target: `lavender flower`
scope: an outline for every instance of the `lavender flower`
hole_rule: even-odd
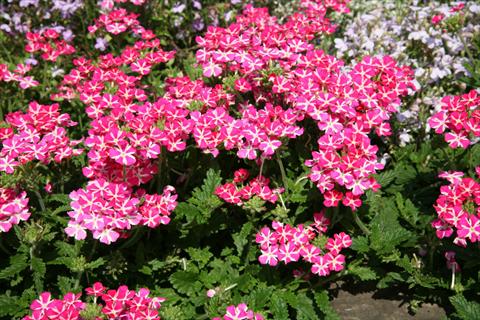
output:
[[[63,18],[67,18],[73,15],[77,10],[83,6],[83,4],[82,0],[53,0],[53,5],[52,9],[54,10],[58,10],[60,11]]]
[[[202,5],[200,1],[196,0],[193,0],[192,3],[193,8],[198,9],[196,10],[200,10],[202,9]]]
[[[105,38],[99,37],[96,38],[95,48],[101,51],[105,51],[107,47],[108,43],[108,42]]]
[[[205,26],[202,17],[198,14],[196,12],[195,17],[195,18],[193,22],[192,26],[194,30],[199,31],[203,30]]]
[[[186,5],[182,3],[178,3],[174,5],[175,6],[171,8],[173,9],[171,9],[173,13],[181,13],[185,10],[186,6]]]
[[[38,5],[38,0],[20,0],[19,5],[21,7],[28,7],[26,6],[32,5],[33,7],[37,7]]]
[[[74,35],[72,31],[73,30],[68,29],[64,29],[66,30],[62,32],[62,35],[65,41],[69,42],[72,41],[75,36]]]
[[[37,65],[38,63],[38,62],[35,58],[31,57],[29,59],[28,57],[25,61],[25,64],[30,65]]]
[[[226,12],[224,16],[225,21],[228,22],[230,21],[235,13],[235,11],[233,10],[229,10],[231,11]]]

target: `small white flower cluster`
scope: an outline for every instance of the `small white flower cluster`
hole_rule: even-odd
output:
[[[470,46],[474,34],[480,32],[480,5],[473,2],[466,2],[460,13],[451,13],[450,9],[461,2],[454,2],[448,5],[433,1],[423,4],[427,1],[410,0],[401,2],[392,0],[354,1],[351,5],[358,6],[351,11],[358,14],[351,17],[344,29],[343,37],[334,39],[338,57],[351,58],[369,54],[389,54],[403,64],[410,65],[416,69],[416,77],[422,86],[436,82],[451,75],[455,77],[468,74],[463,65],[469,60],[465,57],[463,41]],[[438,25],[432,24],[432,17],[442,14],[447,19],[454,14],[464,14],[465,22],[458,32],[454,33],[445,31]]]

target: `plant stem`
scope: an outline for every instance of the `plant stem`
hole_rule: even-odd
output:
[[[354,220],[359,227],[365,235],[369,235],[371,233],[370,231],[360,219],[357,214],[353,211],[352,212],[352,213]]]
[[[450,289],[453,290],[455,286],[455,264],[452,264],[452,273],[451,284]]]
[[[282,206],[283,207],[286,212],[287,210],[287,209],[285,205],[284,201],[281,194],[279,192],[278,194],[279,198],[281,202]]]
[[[288,191],[288,187],[286,173],[284,168],[283,163],[280,157],[277,152],[276,157],[276,159],[279,166],[282,178],[282,181],[284,185],[285,191]]]
[[[475,66],[474,63],[475,59],[474,61],[473,55],[468,46],[465,40],[465,39],[460,31],[458,32],[458,36],[464,47],[466,53],[470,60],[470,62],[473,68]]]
[[[42,211],[42,212],[46,211],[46,209],[45,204],[41,195],[38,189],[37,189],[35,190],[34,191],[34,192],[37,198]]]
[[[262,157],[262,160],[260,168],[259,177],[260,177],[262,176],[264,164],[265,158]]]

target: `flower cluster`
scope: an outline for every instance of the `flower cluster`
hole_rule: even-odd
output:
[[[216,195],[225,201],[229,203],[241,205],[243,201],[247,201],[254,196],[257,196],[263,200],[274,203],[278,200],[278,195],[285,191],[281,188],[272,190],[269,186],[270,181],[271,180],[263,176],[258,176],[251,180],[245,186],[244,183],[248,179],[249,173],[247,169],[240,169],[234,172],[234,178],[232,183],[228,183],[218,186],[215,191]]]
[[[83,57],[76,58],[73,62],[76,67],[66,74],[59,88],[60,92],[52,95],[52,99],[74,99],[78,97],[86,106],[85,110],[88,117],[92,119],[91,126],[84,144],[89,148],[88,156],[89,160],[88,166],[83,169],[84,175],[91,179],[105,179],[116,183],[127,182],[129,186],[136,186],[148,182],[156,171],[156,165],[153,161],[158,158],[161,151],[161,146],[168,144],[169,140],[158,127],[165,111],[160,107],[160,103],[154,104],[145,101],[148,97],[144,87],[140,82],[142,78],[150,72],[155,65],[173,59],[174,52],[166,52],[162,50],[158,39],[137,41],[133,47],[128,46],[116,57],[110,54],[100,56],[100,60],[97,64]],[[164,125],[173,127],[174,123],[169,123]],[[142,35],[149,38],[146,33]]]
[[[152,32],[142,27],[137,19],[139,15],[134,13],[129,12],[125,9],[121,8],[120,9],[116,9],[104,14],[100,15],[100,17],[96,19],[94,24],[88,27],[89,33],[93,34],[100,31],[100,30],[104,30],[108,33],[115,35],[129,31],[136,35],[141,35],[145,38],[144,32],[153,38],[154,36]]]
[[[26,221],[30,216],[28,205],[29,200],[25,191],[19,193],[14,190],[10,188],[0,188],[0,232],[8,232],[12,227],[12,226],[20,223],[20,221]]]
[[[121,286],[116,290],[107,290],[101,283],[97,282],[90,288],[86,289],[87,296],[94,296],[94,303],[96,304],[97,298],[101,298],[103,301],[101,312],[96,319],[103,319],[106,315],[106,319],[142,319],[159,320],[158,310],[165,299],[160,297],[149,297],[149,290],[143,287],[137,291],[131,290],[125,285]],[[23,317],[23,320],[57,320],[61,319],[68,320],[80,320],[84,318],[80,314],[87,308],[87,304],[80,299],[81,294],[68,293],[61,299],[52,299],[52,295],[48,292],[43,292],[38,298],[32,302],[30,308],[32,311],[31,315]]]
[[[480,240],[480,183],[470,177],[464,178],[464,172],[443,172],[440,177],[446,179],[450,184],[441,187],[439,196],[434,207],[439,217],[431,223],[436,230],[437,237],[441,238],[450,237],[456,230],[456,236],[453,242],[460,246],[466,247],[468,242],[476,242]],[[480,178],[480,167],[476,167],[477,178]]]
[[[50,292],[44,292],[40,294],[39,298],[33,301],[30,306],[32,312],[31,316],[25,316],[22,320],[49,320],[58,319],[73,320],[80,319],[80,312],[86,308],[86,304],[80,300],[81,294],[68,293],[61,299],[52,299]]]
[[[226,28],[210,28],[204,37],[197,37],[200,48],[196,55],[198,63],[202,65],[204,77],[228,77],[230,72],[237,74],[234,85],[236,91],[253,95],[256,104],[264,105],[263,110],[244,103],[240,113],[243,124],[248,120],[248,126],[241,131],[237,155],[241,158],[256,159],[260,150],[264,159],[270,157],[288,138],[292,139],[305,133],[299,122],[306,117],[313,118],[322,134],[318,142],[320,151],[313,154],[314,159],[306,162],[312,168],[310,177],[325,196],[326,205],[335,207],[344,196],[340,189],[345,186],[347,190],[345,203],[355,209],[361,204],[359,197],[368,189],[376,189],[378,186],[372,176],[375,172],[383,167],[376,159],[377,147],[370,144],[369,134],[374,128],[378,136],[385,136],[392,133],[388,122],[392,113],[399,112],[400,98],[415,89],[412,70],[407,67],[401,67],[390,57],[366,57],[360,62],[351,67],[344,67],[343,62],[318,50],[309,42],[318,32],[330,32],[331,26],[326,19],[323,23],[313,23],[318,19],[300,14],[289,17],[285,24],[280,24],[264,10],[247,6],[242,15],[237,17],[237,22]]]
[[[296,102],[297,108],[305,111],[307,115],[317,122],[318,127],[323,133],[317,141],[319,150],[312,152],[313,159],[307,160],[305,164],[312,168],[309,177],[325,196],[324,206],[337,206],[342,199],[344,204],[354,209],[361,205],[359,198],[368,189],[376,189],[380,186],[372,176],[377,170],[381,170],[383,166],[377,159],[378,147],[372,145],[368,135],[374,130],[378,136],[387,136],[391,134],[391,129],[388,121],[393,113],[397,112],[400,104],[400,97],[408,94],[408,89],[415,89],[410,68],[399,67],[393,59],[387,56],[382,58],[365,57],[362,61],[354,66],[352,70],[346,73],[335,73],[329,74],[326,69],[322,74],[323,80],[317,78],[319,88],[323,82],[332,83],[328,88],[328,92],[315,93],[299,84],[304,93],[298,96]],[[344,194],[340,191],[343,187],[347,190]],[[335,70],[335,65],[331,65],[330,70]]]
[[[229,306],[226,308],[226,312],[224,316],[222,317],[215,317],[211,319],[213,320],[248,320],[246,319],[253,320],[262,320],[265,318],[259,313],[255,313],[252,309],[251,311],[245,303],[241,303],[237,306],[233,305]]]
[[[101,9],[107,11],[112,10],[114,7],[116,3],[130,3],[134,5],[139,6],[144,4],[146,0],[101,0],[99,4]]]
[[[87,288],[86,291],[88,295],[101,298],[105,303],[102,310],[102,314],[107,316],[107,319],[140,319],[159,320],[158,310],[166,299],[161,297],[149,297],[150,293],[148,289],[142,288],[137,291],[131,290],[125,285],[120,286],[117,290],[107,290],[101,283],[97,282],[91,288]]]
[[[0,30],[12,35],[19,33],[23,34],[35,30],[35,25],[41,25],[47,28],[59,27],[59,22],[69,23],[73,20],[68,19],[83,7],[83,0],[54,0],[47,2],[36,0],[9,0],[3,1],[0,5]],[[56,20],[53,25],[50,19],[59,13],[65,21]],[[71,30],[67,28],[66,32],[72,34]]]
[[[471,90],[469,93],[457,96],[446,96],[442,99],[437,112],[428,120],[429,126],[434,129],[437,134],[444,134],[445,140],[451,148],[462,148],[467,149],[471,143],[473,138],[479,139],[480,135],[480,94],[475,90]]]
[[[302,260],[311,264],[311,272],[320,276],[327,276],[333,271],[339,271],[344,268],[345,256],[339,252],[343,249],[348,248],[352,242],[349,236],[342,232],[327,240],[324,249],[314,244],[317,238],[325,233],[330,222],[322,213],[314,213],[314,223],[307,226],[301,224],[295,227],[288,224],[284,224],[276,221],[272,222],[272,229],[265,227],[260,230],[256,236],[256,241],[260,246],[261,254],[258,259],[261,264],[267,264],[271,266],[276,266],[280,261],[286,264]]]
[[[20,88],[25,89],[32,87],[38,86],[39,82],[35,80],[33,76],[26,76],[26,73],[31,70],[31,65],[27,64],[18,64],[16,68],[12,71],[8,71],[8,65],[0,63],[0,81],[11,82],[18,82]]]
[[[169,216],[177,205],[175,189],[169,185],[164,188],[162,195],[149,195],[139,188],[135,193],[124,183],[116,183],[108,182],[102,179],[90,181],[85,188],[70,193],[72,211],[67,212],[71,219],[65,231],[69,235],[78,240],[85,239],[87,230],[91,231],[95,239],[99,239],[101,243],[109,244],[116,241],[121,235],[122,231],[131,229],[134,225],[143,225],[154,228],[162,224],[168,224],[170,220]]]
[[[6,116],[5,121],[7,126],[0,128],[0,141],[2,145],[0,152],[0,170],[12,175],[17,166],[25,164],[31,161],[38,160],[45,164],[54,161],[58,163],[67,158],[81,154],[84,150],[75,148],[81,141],[70,140],[67,134],[66,128],[76,125],[70,118],[68,114],[60,113],[59,104],[43,105],[33,101],[29,105],[28,111],[25,113],[19,111],[11,113]]]
[[[39,32],[28,32],[26,35],[27,44],[25,46],[25,51],[30,53],[34,53],[41,52],[41,58],[47,61],[56,61],[59,56],[66,55],[71,55],[75,52],[75,48],[64,40],[62,34],[53,29],[45,29]]]

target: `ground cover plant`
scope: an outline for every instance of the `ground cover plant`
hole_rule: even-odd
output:
[[[317,0],[271,1],[55,0],[11,0],[0,5],[0,319],[85,319],[340,319],[330,302],[334,297],[331,283],[346,283],[352,287],[363,285],[402,292],[412,314],[425,303],[439,304],[452,319],[480,319],[479,299],[480,179],[480,5],[473,2]]]

